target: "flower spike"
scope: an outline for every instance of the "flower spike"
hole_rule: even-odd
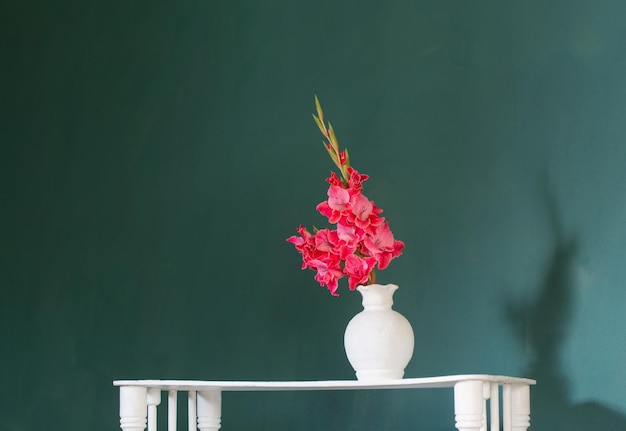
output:
[[[378,207],[362,193],[362,185],[369,177],[351,167],[348,151],[340,149],[335,132],[330,122],[325,123],[323,112],[319,99],[315,96],[316,115],[312,115],[325,140],[322,142],[331,159],[341,173],[341,178],[334,171],[326,181],[329,182],[328,199],[317,205],[316,209],[328,219],[329,223],[337,225],[335,230],[313,227],[313,234],[301,225],[298,229],[298,234],[287,239],[302,256],[302,269],[308,268],[316,272],[315,280],[328,288],[332,296],[337,296],[338,280],[347,276],[349,289],[353,290],[360,284],[371,284],[376,282],[376,267],[380,270],[385,269],[393,259],[401,255],[405,243],[394,238],[386,220],[381,215],[382,209]]]

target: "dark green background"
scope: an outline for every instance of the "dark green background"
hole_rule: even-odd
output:
[[[341,346],[345,324],[361,308],[359,295],[340,287],[341,297],[332,299],[300,266],[299,256],[285,240],[299,224],[324,225],[314,208],[324,198],[330,165],[311,117],[314,94],[318,94],[343,146],[349,147],[354,167],[372,176],[364,191],[384,209],[396,237],[406,242],[406,253],[378,276],[380,281],[399,284],[395,308],[412,321],[417,347],[406,373],[410,377],[465,373],[511,374],[538,378],[533,394],[533,430],[626,430],[626,319],[625,314],[626,190],[626,4],[622,1],[321,1],[4,2],[0,8],[0,206],[0,431],[118,429],[117,394],[111,380],[145,378],[287,380],[354,378]],[[453,426],[451,393],[438,391],[224,394],[223,430],[304,429],[316,430],[409,429],[450,430]]]

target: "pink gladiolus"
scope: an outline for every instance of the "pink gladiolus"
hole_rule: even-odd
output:
[[[341,187],[344,187],[344,184],[342,180],[333,172],[331,172],[331,176],[325,180],[329,183],[329,184]]]
[[[327,286],[332,296],[338,296],[336,291],[338,287],[338,280],[344,276],[343,272],[340,268],[331,266],[326,262],[320,259],[310,261],[310,267],[318,272],[314,278],[323,286]]]
[[[375,234],[366,238],[364,244],[370,253],[375,254],[391,249],[393,247],[394,239],[393,235],[391,231],[388,226],[388,223],[384,223],[377,228]]]
[[[295,245],[296,249],[301,250],[305,245],[307,241],[307,239],[311,236],[307,229],[301,225],[297,228],[298,232],[301,236],[295,236],[295,235],[288,238],[287,241]]]
[[[401,255],[404,247],[404,242],[395,240],[393,235],[386,222],[377,227],[375,234],[367,237],[364,239],[363,244],[369,255],[375,257],[378,263],[378,268],[382,270],[386,268],[392,259]]]
[[[338,236],[336,231],[332,231],[327,228],[317,231],[315,235],[315,246],[318,251],[329,253],[333,253],[333,251],[336,247],[338,240]]]
[[[375,204],[360,193],[352,196],[350,205],[351,213],[347,215],[350,223],[372,235],[375,233],[377,226],[381,225],[384,221],[384,217],[380,217],[382,210],[374,205]]]
[[[361,174],[355,169],[349,166],[348,171],[350,176],[348,182],[349,190],[352,192],[360,193],[362,189],[362,183],[367,180],[369,176],[365,174]]]
[[[347,276],[350,290],[354,290],[358,286],[376,282],[375,267],[381,270],[386,268],[392,259],[401,255],[404,248],[404,243],[395,239],[379,207],[362,194],[363,184],[369,177],[351,167],[347,151],[339,148],[333,129],[325,124],[319,102],[316,98],[317,117],[314,115],[317,124],[326,139],[324,144],[331,158],[341,175],[337,176],[333,171],[326,180],[329,184],[326,200],[318,204],[316,208],[318,212],[328,219],[329,223],[336,225],[336,229],[323,228],[312,234],[302,226],[297,229],[298,234],[288,238],[287,242],[293,244],[302,257],[302,269],[310,269],[316,272],[315,279],[321,286],[326,286],[333,296],[337,296],[338,280]]]
[[[373,204],[365,196],[361,194],[357,194],[352,197],[351,202],[351,210],[355,217],[355,221],[363,222],[368,220],[373,210]]]
[[[337,230],[336,230],[340,243],[351,244],[356,248],[356,247],[362,238],[357,232],[354,226],[350,226],[342,223],[338,223],[337,226]]]
[[[315,236],[311,235],[304,227],[301,226],[297,229],[301,236],[293,236],[288,238],[286,241],[292,243],[301,254],[302,256],[302,269],[306,269],[309,265],[309,261],[318,257],[321,253],[317,250]]]
[[[338,223],[336,232],[338,241],[337,244],[337,252],[342,260],[345,260],[347,256],[352,254],[356,251],[359,246],[360,237],[357,234],[355,228],[345,225],[341,223]]]
[[[358,285],[367,284],[371,272],[376,264],[376,259],[371,257],[362,258],[352,254],[346,257],[345,262],[344,271],[349,277],[348,281],[350,290],[355,290]]]
[[[327,193],[329,199],[320,203],[316,208],[320,213],[328,218],[329,222],[334,224],[337,223],[346,216],[348,207],[350,200],[350,196],[347,190],[341,187],[331,184]]]
[[[295,235],[288,238],[287,242],[293,243],[296,248],[303,256],[303,270],[305,266],[304,263],[304,257],[310,254],[315,247],[314,238],[302,225],[298,229],[300,236]]]
[[[347,190],[339,186],[331,185],[327,193],[328,197],[328,204],[330,208],[336,211],[344,211],[350,201],[350,195]]]

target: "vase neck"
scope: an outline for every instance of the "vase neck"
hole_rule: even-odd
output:
[[[365,310],[371,310],[390,309],[393,304],[393,295],[398,286],[393,284],[382,285],[378,284],[370,284],[372,285],[358,286],[357,289],[362,295],[362,304]]]

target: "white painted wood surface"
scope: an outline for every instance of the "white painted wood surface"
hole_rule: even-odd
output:
[[[306,391],[408,389],[453,388],[455,424],[458,431],[526,431],[530,425],[530,386],[536,383],[533,379],[504,376],[475,374],[376,381],[336,380],[320,381],[202,381],[180,380],[118,380],[113,384],[120,387],[120,426],[123,431],[143,431],[148,424],[149,431],[156,431],[156,409],[161,401],[160,393],[166,390],[168,402],[168,431],[176,431],[176,420],[175,413],[177,392],[188,392],[188,403],[189,431],[218,431],[221,425],[221,394],[225,391]],[[499,410],[500,396],[502,401],[502,429],[500,425]]]

